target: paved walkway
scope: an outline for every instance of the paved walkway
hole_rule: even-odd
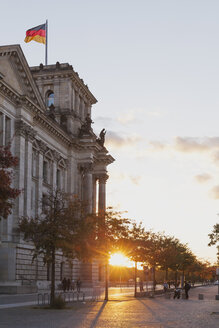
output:
[[[0,309],[0,328],[81,328],[103,328],[136,328],[140,327],[149,328],[219,328],[219,301],[214,300],[218,290],[216,285],[211,287],[201,287],[190,290],[190,300],[180,300],[166,299],[163,297],[157,297],[153,299],[135,299],[129,296],[118,298],[108,302],[92,302],[77,303],[69,305],[69,309],[61,310],[49,310],[30,307],[24,307],[5,309]],[[198,300],[198,293],[204,293],[205,300]]]

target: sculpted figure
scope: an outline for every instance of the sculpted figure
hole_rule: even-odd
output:
[[[85,117],[85,121],[82,125],[79,132],[79,136],[83,136],[81,135],[86,134],[90,132],[92,128],[91,129],[91,125],[93,122],[90,116],[90,114],[87,114],[86,119]]]
[[[104,129],[102,129],[99,135],[99,138],[97,139],[98,143],[102,146],[104,146],[105,138],[106,130]]]

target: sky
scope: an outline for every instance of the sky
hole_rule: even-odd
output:
[[[0,0],[1,16],[0,24],[1,36],[1,45],[20,44],[30,66],[34,66],[45,62],[45,46],[36,42],[24,43],[25,31],[30,28],[42,24],[48,19],[49,28],[48,39],[48,64],[67,62],[73,66],[98,100],[92,111],[93,129],[98,134],[103,127],[107,130],[106,145],[110,154],[117,160],[108,167],[110,177],[107,183],[107,205],[122,211],[128,211],[123,215],[142,223],[147,230],[159,231],[175,237],[186,243],[199,258],[216,262],[216,248],[207,246],[209,241],[208,236],[214,225],[219,222],[219,72],[219,0],[213,0],[52,0],[32,0],[6,1]]]

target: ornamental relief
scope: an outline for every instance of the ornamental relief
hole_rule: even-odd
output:
[[[93,171],[93,163],[81,163],[79,164],[78,165],[78,169],[81,174],[92,173]]]
[[[28,139],[33,140],[35,137],[37,133],[33,128],[23,121],[21,119],[20,121],[16,121],[15,124],[15,130],[16,134],[22,135],[23,136],[27,138]]]

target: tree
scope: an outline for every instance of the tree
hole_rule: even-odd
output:
[[[10,150],[10,145],[6,146],[0,146],[0,221],[3,217],[3,219],[7,219],[8,215],[11,214],[12,209],[13,205],[13,201],[20,193],[19,189],[13,188],[11,186],[13,174],[12,168],[17,166],[18,162],[18,158],[13,156]]]
[[[219,245],[216,244],[218,244],[219,242],[219,223],[218,223],[214,225],[213,228],[212,232],[209,234],[208,235],[210,239],[210,241],[208,245],[209,246],[216,245],[217,245],[217,253],[218,263],[219,261]]]
[[[110,255],[123,249],[123,247],[129,236],[129,225],[131,224],[131,220],[122,217],[122,212],[114,211],[112,207],[108,207],[107,210],[98,215],[92,215],[96,223],[97,231],[97,238],[93,239],[93,245],[91,246],[96,256],[102,256],[105,260],[105,300],[108,300],[108,264]]]
[[[34,246],[33,253],[33,261],[38,255],[42,255],[45,264],[51,264],[51,296],[50,303],[53,307],[55,296],[55,266],[56,260],[55,256],[57,251],[61,250],[66,257],[70,259],[76,258],[84,260],[89,259],[92,255],[92,249],[89,244],[96,236],[92,218],[87,215],[86,216],[85,207],[77,198],[68,198],[65,194],[58,190],[51,191],[43,201],[42,208],[42,214],[38,217],[32,218],[24,217],[20,218],[19,225],[19,231],[24,233],[24,240],[32,242]]]

